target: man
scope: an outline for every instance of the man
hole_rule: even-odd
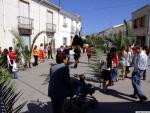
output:
[[[141,78],[143,76],[144,70],[148,69],[147,68],[148,60],[148,58],[146,54],[139,45],[138,47],[137,45],[136,50],[137,54],[134,66],[134,70],[132,74],[132,84],[134,89],[134,93],[133,95],[129,95],[133,98],[137,98],[137,95],[140,100],[140,104],[141,103],[146,100],[147,100],[147,98],[143,93],[140,88]]]
[[[70,89],[71,84],[71,80],[69,71],[69,67],[65,64],[67,64],[67,58],[65,53],[63,52],[62,52],[56,55],[56,63],[58,64],[56,64],[52,66],[51,65],[50,74],[50,79],[49,83],[48,96],[51,97],[52,105],[53,109],[53,113],[63,113],[62,110],[63,112],[63,107],[64,101],[67,96],[69,96],[71,89]]]
[[[48,58],[49,60],[51,56],[51,59],[53,59],[52,52],[51,42],[50,44],[49,42],[48,49]]]

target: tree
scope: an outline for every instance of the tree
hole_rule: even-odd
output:
[[[127,43],[128,45],[128,46],[133,44],[135,41],[135,37],[134,39],[132,30],[131,25],[128,21],[124,20],[125,29],[125,33],[126,39],[125,37],[126,42],[129,42]]]
[[[124,20],[125,32],[120,31],[119,33],[115,34],[114,33],[114,38],[107,37],[106,40],[112,43],[112,45],[118,49],[119,50],[123,47],[131,46],[134,42],[135,41],[133,37],[133,35],[130,24],[128,21]]]

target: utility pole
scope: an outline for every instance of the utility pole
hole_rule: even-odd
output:
[[[57,1],[59,2],[59,8],[61,5],[61,0]]]

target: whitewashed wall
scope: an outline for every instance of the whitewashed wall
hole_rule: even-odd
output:
[[[14,37],[12,35],[10,32],[10,30],[14,29],[17,30],[16,27],[17,29],[18,22],[17,18],[18,14],[18,3],[17,1],[19,0],[3,0],[3,1],[1,0],[0,3],[0,45],[4,50],[4,48],[8,48],[9,46],[13,46],[13,41],[12,41]]]
[[[47,7],[42,4],[40,6],[37,2],[30,0],[26,0],[30,5],[29,4],[30,10],[30,18],[34,19],[34,29],[32,30],[31,41],[32,41],[36,34],[41,31],[46,31],[47,15],[47,11],[49,11],[53,12],[53,23],[56,24],[56,32],[52,38],[55,39],[55,48],[57,48],[63,45],[63,39],[64,37],[67,38],[67,45],[71,45],[71,36],[75,37],[73,36],[75,35],[71,34],[71,28],[72,22],[71,18],[67,17],[66,18],[67,27],[63,27],[63,21],[64,15],[58,13],[58,10],[50,6]],[[13,30],[18,30],[18,21],[17,17],[19,16],[19,0],[0,0],[0,47],[4,48],[8,48],[9,46],[13,46],[13,38],[14,38],[10,32],[10,30],[15,29]],[[45,42],[47,43],[49,39],[48,38],[46,34],[41,34],[39,38],[37,39],[36,44],[39,48],[40,44],[40,43],[44,43],[44,36],[45,38]],[[77,23],[74,19],[73,24],[75,28],[76,29],[80,29],[81,23],[82,22]]]

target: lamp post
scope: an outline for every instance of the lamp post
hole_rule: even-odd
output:
[[[59,8],[61,5],[61,0],[57,1],[59,2]]]

